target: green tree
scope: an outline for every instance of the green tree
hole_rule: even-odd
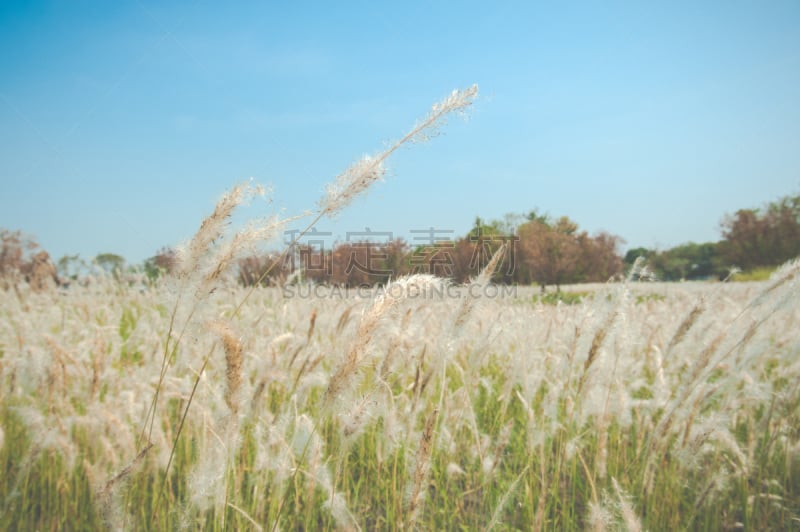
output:
[[[454,279],[459,282],[467,282],[470,278],[479,274],[492,258],[509,239],[513,235],[508,232],[509,226],[513,221],[512,215],[506,215],[506,221],[497,220],[485,221],[481,217],[476,217],[473,227],[464,239],[459,239],[456,243],[452,254],[453,260]],[[495,271],[492,277],[495,282],[509,283],[513,280],[507,273],[510,268],[507,261],[512,260],[513,255],[509,252],[504,252],[503,262]]]
[[[476,217],[472,227],[467,236],[472,239],[489,237],[503,234],[503,222],[496,220],[486,222],[480,216]]]
[[[56,265],[59,276],[65,280],[76,280],[80,277],[82,273],[85,273],[86,265],[85,261],[82,260],[78,254],[73,255],[65,255],[58,259]]]
[[[712,277],[718,277],[725,273],[725,269],[719,265],[717,244],[711,243],[687,243],[653,255],[649,258],[649,264],[659,279],[668,281],[708,279]]]
[[[527,213],[524,217],[530,222],[537,222],[549,226],[551,225],[551,221],[550,216],[546,213],[539,212],[539,209],[533,209]]]
[[[111,253],[101,253],[96,256],[93,262],[107,273],[118,279],[123,272],[125,267],[125,260],[122,256]]]
[[[636,247],[638,248],[633,248],[627,251],[623,259],[625,263],[628,267],[632,266],[639,257],[642,257],[647,260],[657,254],[655,250],[642,247]]]

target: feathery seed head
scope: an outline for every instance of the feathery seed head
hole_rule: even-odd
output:
[[[384,165],[384,158],[376,158],[366,155],[349,167],[326,186],[326,193],[320,204],[322,212],[328,215],[334,215],[350,204],[353,199],[365,191],[375,182],[382,179],[387,171]]]
[[[587,527],[596,532],[603,532],[614,524],[614,519],[611,511],[604,505],[599,502],[590,501],[589,503],[588,510]]]
[[[233,332],[229,325],[221,321],[214,321],[209,324],[210,328],[221,336],[225,354],[226,366],[226,379],[225,400],[232,413],[235,414],[239,411],[239,391],[242,381],[243,347],[241,340]]]
[[[222,196],[216,205],[213,213],[203,220],[197,232],[187,245],[179,247],[177,254],[178,273],[185,276],[195,270],[213,242],[220,238],[223,234],[235,209],[248,199],[265,194],[265,189],[259,185],[255,185],[250,181],[236,185]]]
[[[612,477],[612,484],[616,493],[618,501],[618,507],[622,517],[623,521],[629,532],[640,532],[642,528],[641,522],[636,514],[630,498],[620,486],[616,479]]]
[[[326,186],[325,194],[319,203],[320,215],[333,216],[349,205],[358,196],[363,193],[374,183],[383,178],[386,172],[385,161],[392,153],[407,143],[423,142],[438,134],[439,128],[445,123],[447,115],[454,112],[461,114],[472,104],[478,92],[477,84],[463,91],[455,90],[444,100],[433,105],[431,112],[400,140],[395,142],[387,149],[374,156],[366,155],[349,167]]]

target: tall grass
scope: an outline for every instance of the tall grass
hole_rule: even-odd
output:
[[[20,289],[2,293],[0,307],[0,529],[346,529],[528,529],[543,530],[792,529],[800,525],[800,312],[797,302],[799,262],[788,263],[767,282],[663,285],[621,282],[598,287],[592,294],[570,302],[535,300],[536,289],[519,288],[516,297],[482,298],[492,271],[485,271],[467,291],[428,275],[396,279],[377,297],[288,298],[279,288],[239,288],[227,277],[227,267],[242,249],[276,231],[281,220],[266,220],[230,235],[225,222],[234,208],[260,190],[246,183],[228,193],[184,250],[181,274],[139,293],[105,279],[61,294]],[[361,160],[321,202],[315,219],[347,204],[341,196],[362,193],[377,171]],[[466,102],[458,92],[447,101]]]
[[[391,303],[359,299],[283,299],[280,289],[258,288],[235,317],[231,313],[244,291],[233,286],[214,295],[209,313],[223,317],[227,325],[193,333],[180,343],[168,376],[161,382],[162,401],[147,450],[136,443],[156,386],[174,291],[163,285],[143,293],[122,290],[109,281],[62,295],[22,291],[2,300],[2,474],[0,526],[4,529],[84,528],[95,526],[225,528],[411,528],[619,528],[636,521],[644,529],[792,528],[797,525],[800,463],[800,356],[796,275],[798,264],[791,264],[770,283],[656,286],[610,285],[581,305],[532,304],[523,292],[514,301],[475,300],[464,322],[456,327],[464,303],[459,300],[399,297]],[[665,297],[637,303],[637,294],[657,290]],[[184,415],[183,436],[174,437]],[[174,445],[171,471],[165,468]],[[185,409],[196,383],[192,407]]]

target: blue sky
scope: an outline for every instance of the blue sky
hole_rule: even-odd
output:
[[[413,231],[431,227],[466,234],[477,215],[489,219],[536,208],[554,215],[568,215],[591,233],[602,229],[625,238],[627,247],[669,247],[686,242],[717,241],[722,215],[800,192],[800,2],[541,3],[537,2],[329,2],[175,3],[147,1],[124,2],[3,2],[0,6],[0,227],[31,233],[55,259],[67,253],[89,258],[101,252],[118,253],[135,263],[191,236],[220,195],[234,183],[251,177],[273,187],[272,202],[257,201],[244,212],[248,218],[277,212],[289,216],[315,207],[326,183],[355,160],[402,136],[433,104],[454,89],[478,83],[481,93],[467,121],[452,119],[441,136],[396,153],[389,161],[390,175],[335,220],[317,226],[343,241],[348,231],[387,231],[410,241]]]

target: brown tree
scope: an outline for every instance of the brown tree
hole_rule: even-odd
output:
[[[154,256],[147,259],[144,264],[144,269],[146,274],[151,280],[156,278],[163,274],[171,274],[175,269],[177,265],[177,258],[175,250],[167,247],[162,247]]]
[[[578,225],[566,217],[562,217],[551,224],[536,219],[523,224],[518,228],[519,238],[519,259],[522,265],[526,268],[531,279],[539,284],[544,292],[547,285],[555,285],[558,292],[562,284],[575,281],[581,252],[576,233]]]
[[[28,282],[36,291],[59,285],[59,280],[55,266],[46,251],[40,250],[38,244],[30,237],[19,231],[12,231],[0,229],[0,287],[7,288],[14,285],[21,280]]]
[[[308,247],[302,247],[299,251],[300,263],[304,269],[306,278],[320,283],[352,287],[382,285],[393,279],[411,272],[411,253],[408,245],[401,239],[394,239],[389,241],[376,243],[367,241],[337,243],[332,250],[326,252]]]
[[[451,265],[452,274],[446,274],[458,283],[467,283],[473,278],[479,275],[500,249],[505,246],[501,260],[495,269],[492,278],[492,282],[509,284],[516,281],[517,269],[517,236],[513,234],[512,223],[496,221],[484,222],[481,218],[477,217],[472,228],[466,237],[457,240],[441,250],[440,256],[447,256]],[[513,215],[507,215],[507,220],[512,220]]]
[[[451,277],[455,283],[467,283],[472,278],[476,276],[480,273],[480,263],[476,258],[478,251],[478,244],[475,240],[465,237],[455,241],[453,246],[449,251],[449,256],[452,257],[451,271],[452,271]],[[444,253],[443,249],[440,253]]]
[[[8,279],[19,274],[30,253],[34,250],[38,248],[38,244],[23,234],[19,231],[10,231],[3,228],[0,232],[0,278]]]
[[[623,260],[619,253],[618,248],[624,242],[621,238],[606,232],[600,232],[591,237],[584,232],[578,235],[577,239],[580,250],[580,254],[577,280],[583,282],[605,282],[619,275],[623,272],[624,265]]]
[[[277,252],[260,255],[253,255],[239,259],[237,263],[238,267],[238,277],[239,283],[245,286],[251,286],[259,283],[264,286],[278,285],[285,281],[291,273],[291,264],[284,256]]]
[[[777,266],[800,255],[800,196],[782,198],[769,204],[763,209],[741,209],[733,215],[726,215],[721,224],[721,229],[724,240],[720,243],[719,250],[722,259],[745,270],[763,266]]]
[[[59,285],[60,283],[56,268],[49,255],[46,251],[38,251],[23,267],[22,272],[24,273],[25,279],[31,286],[35,290],[45,290]]]

